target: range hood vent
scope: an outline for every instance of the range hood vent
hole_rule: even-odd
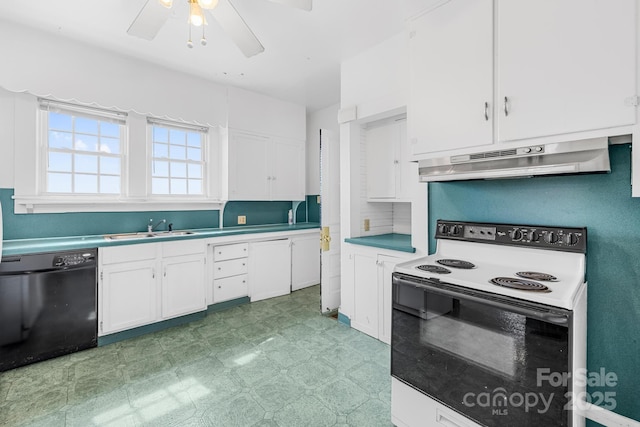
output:
[[[514,148],[428,159],[419,161],[419,173],[421,182],[524,177],[542,175],[587,173],[592,172],[610,172],[610,167],[608,149],[608,137],[547,144],[530,145]]]

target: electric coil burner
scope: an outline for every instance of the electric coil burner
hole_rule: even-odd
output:
[[[472,269],[476,266],[472,263],[467,261],[455,259],[440,259],[436,261],[436,262],[442,265],[454,268],[463,269]]]
[[[442,274],[448,274],[452,271],[444,267],[433,265],[417,265],[416,268],[423,271],[428,272]]]
[[[499,277],[489,280],[493,284],[507,288],[529,291],[544,292],[551,292],[548,287],[540,283],[528,280],[506,277]]]
[[[554,276],[546,273],[534,272],[517,272],[516,275],[523,278],[528,279],[540,281],[557,281],[558,279]]]
[[[391,341],[392,421],[394,425],[413,427],[443,425],[497,427],[507,426],[532,427],[551,425],[558,427],[580,427],[585,421],[573,407],[579,401],[568,396],[579,396],[586,390],[575,374],[586,367],[586,273],[587,228],[477,223],[438,220],[435,228],[436,250],[434,254],[396,265],[392,278],[392,337]],[[518,405],[517,397],[534,395],[550,401],[549,407]],[[542,372],[570,379],[560,384],[539,380]]]

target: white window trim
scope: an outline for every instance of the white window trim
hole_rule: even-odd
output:
[[[15,153],[14,190],[14,212],[18,214],[41,213],[98,212],[124,212],[174,210],[222,210],[224,202],[219,199],[220,190],[219,163],[219,128],[210,128],[207,139],[207,172],[206,195],[197,197],[150,197],[148,183],[144,182],[139,189],[131,180],[132,175],[141,175],[133,173],[134,168],[149,162],[149,154],[146,148],[147,142],[143,142],[145,149],[139,151],[135,158],[131,157],[131,145],[137,142],[131,135],[146,135],[146,117],[135,113],[129,113],[127,138],[123,141],[125,153],[122,173],[123,185],[123,192],[120,196],[104,195],[97,196],[45,194],[41,193],[42,183],[42,125],[37,98],[29,94],[16,94],[14,108],[14,147]]]
[[[212,166],[210,162],[210,140],[209,136],[210,130],[208,127],[188,124],[158,119],[157,118],[147,117],[147,165],[148,169],[146,179],[146,184],[147,192],[150,200],[158,201],[181,200],[194,201],[207,199],[211,182],[210,178]],[[202,134],[203,169],[202,186],[203,192],[199,195],[180,195],[174,194],[168,195],[152,194],[152,184],[153,174],[151,168],[151,164],[153,160],[153,125],[164,126],[168,128],[181,128],[187,130],[201,132]]]

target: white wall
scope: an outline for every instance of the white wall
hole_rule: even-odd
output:
[[[15,92],[29,92],[33,94],[128,111],[175,120],[183,120],[213,126],[227,124],[226,94],[227,87],[135,59],[119,55],[102,49],[5,22],[0,25],[0,50],[3,64],[0,68],[0,86]]]
[[[306,147],[306,195],[320,195],[320,142],[319,133],[320,129],[325,129],[330,131],[337,137],[339,134],[339,127],[337,119],[339,108],[339,103],[320,110],[307,114]]]
[[[0,188],[14,188],[14,97],[12,93],[0,89]]]
[[[357,119],[361,119],[390,111],[405,108],[408,97],[408,73],[409,69],[408,52],[408,35],[403,32],[384,41],[352,58],[345,61],[341,64],[341,108],[357,106]]]

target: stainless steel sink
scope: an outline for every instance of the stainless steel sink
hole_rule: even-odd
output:
[[[179,231],[175,231],[151,232],[153,233],[145,232],[123,233],[116,234],[112,234],[104,235],[105,240],[121,240],[138,239],[142,239],[158,237],[168,237],[190,235],[195,233],[192,231],[181,230]]]

